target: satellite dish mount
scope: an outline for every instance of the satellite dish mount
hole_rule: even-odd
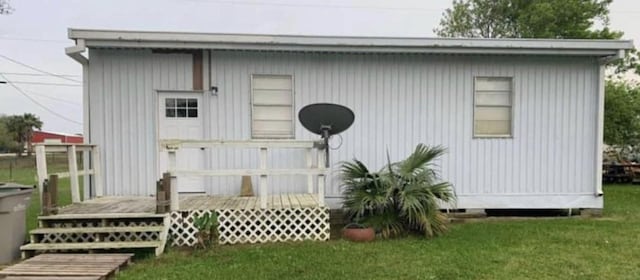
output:
[[[342,105],[327,103],[317,103],[308,105],[302,108],[299,113],[299,119],[303,126],[312,133],[320,135],[324,141],[324,147],[326,156],[325,167],[329,167],[329,138],[333,135],[341,133],[350,127],[355,118],[354,113],[348,108]]]

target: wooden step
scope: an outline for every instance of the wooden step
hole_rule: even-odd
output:
[[[162,246],[162,241],[142,241],[138,242],[99,242],[77,243],[34,243],[21,246],[20,249],[23,251],[35,251],[58,250],[82,250],[105,249],[116,249],[139,248],[156,248]]]
[[[29,280],[86,280],[109,279],[114,278],[116,273],[121,269],[130,263],[133,254],[43,254],[23,261],[19,263],[6,268],[0,272],[0,279]]]
[[[46,216],[39,216],[38,219],[42,221],[49,220],[82,220],[115,219],[161,219],[165,218],[168,214],[139,213],[101,213],[97,214],[95,213],[93,214],[61,214]]]
[[[40,228],[30,231],[30,234],[50,234],[73,233],[105,233],[138,232],[159,232],[163,230],[165,226],[136,226],[134,227],[76,227],[54,228]]]

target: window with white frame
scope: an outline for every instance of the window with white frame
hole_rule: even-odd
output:
[[[198,99],[192,98],[165,98],[165,118],[198,118]]]
[[[512,137],[512,132],[513,89],[513,81],[511,77],[475,77],[474,100],[474,137]]]
[[[252,93],[252,138],[294,138],[293,84],[293,80],[291,75],[262,75],[254,74],[251,81]]]

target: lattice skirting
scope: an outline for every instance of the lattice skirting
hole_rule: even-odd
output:
[[[71,243],[94,242],[123,242],[146,241],[152,241],[159,240],[159,232],[110,232],[108,233],[57,233],[43,234],[40,243]],[[84,220],[59,221],[50,221],[48,225],[52,228],[75,228],[98,227],[135,227],[158,226],[162,225],[162,220],[128,219],[109,220],[104,223],[96,219]]]
[[[219,224],[220,244],[259,243],[285,241],[296,241],[309,240],[324,241],[328,240],[330,235],[329,216],[329,209],[325,207],[315,207],[311,208],[258,209],[245,210],[239,209],[200,210],[184,211],[175,211],[171,213],[171,223],[169,231],[172,246],[194,246],[197,242],[197,230],[193,223],[194,217],[213,211],[217,211]]]

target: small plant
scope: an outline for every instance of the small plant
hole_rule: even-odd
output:
[[[216,212],[212,212],[206,213],[194,217],[194,225],[198,231],[197,234],[197,243],[196,247],[199,245],[204,249],[211,245],[216,244],[219,236],[218,227],[218,216]]]
[[[456,199],[450,182],[441,181],[437,172],[433,169],[434,160],[444,154],[445,149],[439,146],[433,147],[419,144],[411,155],[404,160],[394,163],[390,162],[378,172],[371,172],[363,162],[357,161],[343,163],[341,170],[345,200],[344,207],[351,220],[361,224],[370,225],[385,238],[397,236],[411,232],[417,232],[427,237],[432,237],[444,233],[447,229],[447,220],[445,215],[440,212],[440,203],[451,203]]]

